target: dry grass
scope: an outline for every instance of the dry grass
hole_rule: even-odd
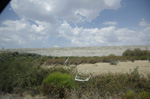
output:
[[[130,71],[131,70],[132,70],[137,67],[139,68],[138,71],[139,69],[139,73],[145,76],[149,73],[150,73],[150,65],[149,61],[142,61],[138,60],[140,61],[130,62],[131,61],[123,62],[118,62],[118,64],[116,65],[111,65],[108,63],[104,63],[88,64],[81,64],[77,66],[77,70],[80,72],[84,73],[85,72],[91,73],[95,75],[103,74],[111,72],[112,73],[129,73]]]

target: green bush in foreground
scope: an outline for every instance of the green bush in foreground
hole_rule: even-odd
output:
[[[125,93],[125,98],[128,99],[135,99],[135,92],[132,90],[130,90]]]
[[[140,99],[150,99],[150,92],[144,91],[142,92],[140,92],[139,95]]]
[[[41,68],[40,67],[41,61],[39,61],[42,57],[38,56],[40,55],[32,54],[20,54],[16,52],[14,53],[1,53],[0,56],[0,91],[4,93],[18,93],[22,92],[20,90],[32,89],[33,87],[37,87],[41,85],[44,77],[45,79],[46,75],[47,77],[48,71]]]
[[[52,95],[56,97],[63,98],[64,98],[65,94],[65,89],[70,89],[77,88],[77,85],[74,80],[71,76],[65,73],[65,74],[59,72],[55,72],[55,73],[50,74],[48,77],[43,80],[43,83],[42,88],[43,94],[48,95]]]

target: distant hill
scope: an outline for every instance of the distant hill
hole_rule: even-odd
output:
[[[115,54],[116,55],[121,56],[123,52],[127,49],[131,49],[132,50],[136,48],[140,48],[142,50],[150,50],[150,45],[147,45],[143,46],[117,46],[101,47],[72,47],[68,48],[70,47],[66,48],[29,48],[13,49],[0,49],[0,53],[5,52],[12,52],[27,53],[34,53],[47,56],[59,56],[57,57],[64,56],[80,56],[78,57],[85,56],[107,56],[111,54]]]

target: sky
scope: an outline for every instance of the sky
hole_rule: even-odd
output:
[[[150,0],[12,0],[3,11],[0,15],[0,48],[10,49],[15,48],[41,48],[62,47],[72,47],[107,46],[120,46],[143,45],[150,45]]]

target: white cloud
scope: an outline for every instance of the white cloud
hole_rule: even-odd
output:
[[[142,40],[141,42],[140,32],[133,30],[131,30],[127,28],[120,28],[122,29],[117,29],[115,32],[115,33],[117,36],[118,40],[118,44],[129,45],[141,45],[143,43],[144,44]]]
[[[29,23],[29,22],[22,19],[21,20],[13,21],[8,20],[3,22],[2,25],[5,25],[2,27],[0,27],[0,43],[1,43],[0,45],[7,45],[12,47],[14,46],[27,47],[38,46],[43,43],[42,42],[46,40],[49,35],[45,33],[46,28],[41,24],[37,25]]]
[[[117,22],[113,21],[109,21],[111,22],[105,22],[102,24],[107,25],[117,25]]]
[[[121,0],[84,0],[47,0],[42,1],[38,0],[12,0],[11,5],[12,9],[21,17],[26,19],[42,21],[53,23],[56,23],[59,19],[69,22],[80,22],[84,20],[89,21],[93,20],[94,19],[99,15],[102,10],[107,9],[118,9],[121,5]]]
[[[73,22],[73,24],[84,21],[89,21],[89,22],[96,18],[98,16],[99,16],[100,12],[105,9],[118,9],[121,5],[121,0],[110,0],[112,1],[104,0],[75,0],[46,0],[42,1],[36,0],[12,0],[11,3],[11,9],[15,12],[20,16],[21,20],[12,21],[10,20],[3,22],[2,25],[6,25],[1,27],[0,28],[0,35],[1,33],[0,45],[5,45],[13,47],[16,43],[16,46],[25,47],[35,47],[40,45],[43,46],[43,42],[49,41],[51,41],[50,38],[54,39],[56,39],[52,37],[56,37],[62,36],[68,39],[69,39],[73,38],[71,37],[76,35],[76,36],[80,35],[82,36],[87,33],[91,32],[91,35],[95,35],[95,31],[98,31],[98,29],[94,29],[92,30],[88,29],[76,28],[72,29],[72,27],[67,23],[72,22]],[[84,39],[83,42],[86,41],[88,42],[88,36],[85,41]],[[32,22],[29,21],[34,21]]]
[[[2,26],[0,28],[0,45],[1,47],[6,46],[10,48],[21,47],[42,47],[44,46],[49,47],[50,44],[53,47],[57,47],[63,45],[68,44],[68,46],[107,46],[124,45],[149,44],[150,40],[150,24],[148,23],[147,23],[143,18],[139,24],[141,26],[145,26],[145,29],[140,31],[133,30],[126,28],[116,28],[117,22],[113,21],[103,23],[103,24],[108,26],[106,26],[102,28],[86,28],[75,26],[77,27],[72,27],[69,23],[73,23],[74,25],[79,22],[87,21],[89,22],[96,18],[100,14],[102,10],[107,9],[118,9],[121,5],[121,0],[60,0],[46,0],[42,1],[38,0],[12,0],[11,4],[12,10],[13,10],[20,16],[21,20],[19,20],[13,21],[9,20],[2,22]],[[55,43],[58,38],[63,41],[63,42],[56,44]],[[62,44],[60,43],[65,43],[66,44]],[[29,22],[32,21],[34,22]]]
[[[119,0],[104,0],[105,4],[109,6],[110,8],[114,7],[112,8],[117,9],[118,7],[119,5],[120,7],[120,2],[122,1]]]
[[[73,45],[78,46],[107,46],[124,45],[135,45],[150,44],[150,36],[149,31],[150,33],[150,27],[145,28],[143,31],[139,32],[135,30],[131,30],[127,28],[122,28],[118,29],[117,27],[113,26],[106,27],[102,28],[93,28],[89,29],[81,27],[78,27],[72,28],[68,23],[64,22],[59,29],[59,32],[64,34],[62,36],[67,39],[70,40]],[[69,30],[65,31],[68,27]],[[146,40],[143,40],[144,39]]]
[[[143,31],[142,30],[140,35],[141,37],[143,42],[147,43],[145,44],[150,44],[150,27],[146,27]]]
[[[56,48],[60,47],[61,46],[55,45],[53,46]]]
[[[149,26],[150,26],[150,23],[146,22],[144,18],[139,22],[139,25],[144,27]]]
[[[7,46],[10,48],[17,47],[41,47],[45,45],[51,45],[51,47],[58,47],[63,44],[61,43],[55,43],[57,42],[61,42],[61,39],[66,40],[67,46],[106,46],[125,45],[141,45],[150,44],[150,27],[147,27],[143,30],[139,31],[133,30],[126,28],[118,28],[115,26],[109,26],[101,28],[86,28],[75,26],[77,27],[71,27],[71,25],[65,21],[58,27],[57,25],[55,26],[45,22],[37,22],[37,24],[32,24],[27,21],[23,20],[19,20],[17,21],[7,21],[3,22],[4,27],[0,27],[0,47]],[[58,40],[58,37],[60,41],[55,41]]]
[[[30,27],[32,27],[33,31],[40,32],[42,32],[44,29],[45,28],[41,25],[38,26],[34,24]]]

